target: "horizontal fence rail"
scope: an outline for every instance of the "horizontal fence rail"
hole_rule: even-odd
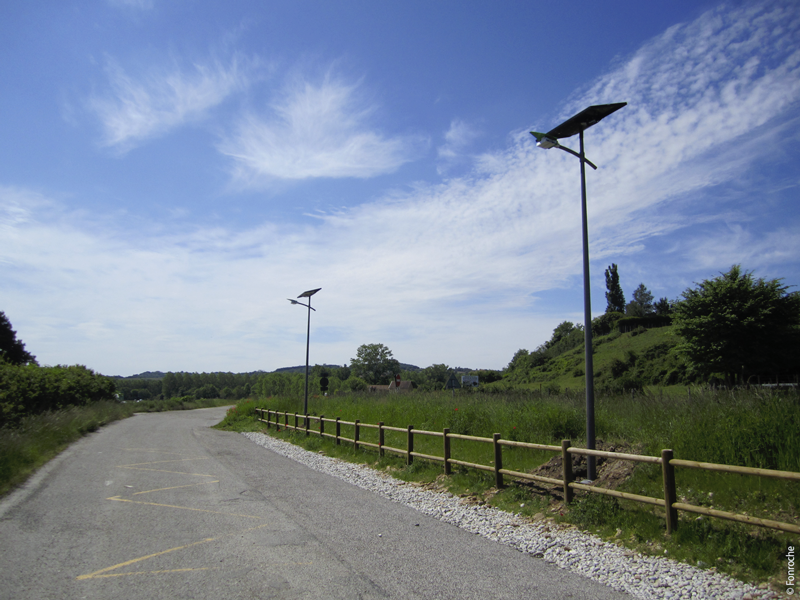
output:
[[[565,501],[568,505],[574,499],[574,490],[596,493],[665,508],[666,534],[671,534],[678,527],[678,510],[792,533],[800,534],[800,525],[760,518],[678,502],[675,481],[675,467],[687,468],[796,481],[800,481],[800,473],[702,462],[674,458],[672,450],[662,450],[661,456],[639,455],[573,447],[570,440],[563,440],[561,446],[532,443],[501,439],[498,433],[491,438],[452,433],[446,428],[440,432],[414,429],[412,425],[405,428],[386,425],[382,422],[372,424],[313,416],[256,408],[256,412],[260,415],[259,421],[266,423],[267,427],[275,426],[334,439],[337,445],[343,441],[352,444],[355,449],[364,446],[378,449],[379,455],[383,456],[386,451],[405,456],[408,465],[416,458],[444,463],[444,473],[450,475],[454,465],[495,473],[495,487],[504,488],[504,476],[562,487]],[[662,465],[663,499],[599,487],[575,481],[572,466],[572,454]],[[504,469],[502,459],[502,446],[562,453],[562,478],[556,478]],[[452,458],[451,443],[453,439],[493,444],[494,460],[492,465],[473,463]],[[419,453],[414,450],[414,436],[438,437],[442,439],[443,456]],[[384,443],[386,431],[406,434],[406,448],[391,447]],[[378,429],[378,443],[364,441],[359,438],[362,428]],[[354,428],[353,439],[341,435],[341,425]],[[326,422],[335,426],[335,434],[325,430]],[[315,430],[310,427],[311,420],[317,423]]]

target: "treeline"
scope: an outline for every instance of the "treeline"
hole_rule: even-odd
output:
[[[202,373],[169,372],[159,379],[144,378],[116,379],[116,387],[120,399],[125,401],[146,400],[159,400],[188,397],[199,399],[219,398],[223,399],[238,400],[252,396],[254,386],[263,373],[242,373],[236,374],[228,372]]]
[[[46,367],[39,366],[35,356],[25,349],[25,345],[17,336],[4,312],[0,311],[0,428],[17,425],[24,417],[73,406],[82,406],[90,403],[114,398],[115,388],[113,380],[95,373],[83,365]]]
[[[0,359],[0,427],[16,425],[25,416],[57,410],[71,406],[82,406],[90,403],[114,398],[115,387],[112,379],[95,373],[90,369],[80,365],[68,366],[42,367],[36,364],[15,365]]]
[[[358,376],[355,369],[351,367],[330,368],[317,365],[309,370],[309,395],[318,395],[368,391],[370,385],[386,385],[389,381],[388,377],[376,378],[372,380],[367,376],[363,377]],[[455,374],[460,382],[460,375],[477,375],[482,383],[490,383],[503,377],[501,371],[483,370],[460,370],[441,363],[422,369],[406,371],[401,369],[395,373],[400,375],[402,381],[410,381],[413,389],[424,391],[442,390],[451,374]],[[276,372],[262,375],[252,390],[259,397],[282,396],[299,396],[304,394],[305,386],[305,373],[292,373]],[[321,383],[324,377],[327,381],[327,389],[323,392]]]

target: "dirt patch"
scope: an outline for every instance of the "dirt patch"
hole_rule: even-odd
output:
[[[616,489],[631,476],[636,465],[634,461],[618,460],[602,457],[596,457],[596,465],[597,477],[591,485],[611,489]],[[563,463],[561,455],[557,455],[547,462],[531,472],[532,474],[561,479],[563,475]],[[610,444],[600,440],[596,440],[596,449],[609,452],[616,452],[632,454],[641,454],[642,448],[626,444]],[[587,457],[583,455],[571,455],[573,476],[577,482],[587,478]]]

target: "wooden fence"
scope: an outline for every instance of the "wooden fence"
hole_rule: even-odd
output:
[[[571,440],[563,440],[561,446],[538,444],[501,439],[498,433],[489,438],[451,433],[446,427],[442,432],[417,430],[410,426],[403,428],[388,426],[382,422],[371,424],[316,416],[274,411],[267,409],[255,409],[269,429],[273,425],[333,439],[338,446],[343,442],[352,444],[356,450],[361,446],[376,448],[381,457],[386,451],[405,456],[408,465],[416,458],[442,462],[445,474],[449,475],[453,465],[493,472],[497,489],[504,487],[504,476],[562,486],[566,503],[571,503],[576,489],[657,506],[665,507],[666,531],[669,535],[678,527],[678,510],[799,534],[800,529],[798,525],[729,512],[678,502],[676,493],[675,468],[680,467],[774,478],[800,482],[800,473],[700,462],[674,458],[672,449],[663,449],[660,456],[639,455],[571,447]],[[645,496],[579,483],[574,480],[571,455],[582,455],[662,465],[663,498]],[[562,455],[562,479],[503,469],[502,446],[558,452]],[[494,460],[492,465],[476,464],[453,458],[450,443],[453,438],[493,444]],[[422,435],[442,438],[442,456],[424,454],[414,451],[414,437]],[[406,448],[391,447],[384,444],[386,431],[406,433]],[[378,444],[359,439],[362,428],[378,429]],[[353,426],[353,439],[341,435],[341,425]],[[326,422],[334,426],[334,432],[326,431]],[[311,429],[311,421],[316,421],[318,427]]]

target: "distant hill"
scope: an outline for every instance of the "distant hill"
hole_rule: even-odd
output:
[[[108,377],[114,379],[150,379],[155,380],[162,379],[167,373],[158,371],[148,371],[128,376],[121,376],[117,375]],[[305,365],[286,367],[279,368],[272,371],[256,371],[244,373],[236,373],[250,375],[274,373],[305,373]],[[422,370],[419,366],[404,363],[400,363],[400,366],[403,371],[419,371]],[[341,365],[329,364],[318,365],[331,369],[338,369],[342,367]],[[459,368],[454,370],[468,372],[472,369]],[[317,365],[309,365],[310,368]]]
[[[113,379],[151,379],[155,380],[162,379],[166,374],[165,372],[157,371],[147,371],[142,373],[129,376],[108,376]],[[267,372],[264,371],[259,370],[257,371],[241,373],[235,373],[238,375],[255,375],[265,373]],[[172,372],[175,373],[189,373],[182,371],[180,372]],[[219,371],[214,373],[223,373]]]
[[[305,365],[298,365],[300,366],[286,367],[276,369],[271,372],[278,373],[305,373]],[[318,365],[330,369],[336,369],[341,368],[341,365],[325,364],[321,365]],[[315,365],[309,365],[309,372]]]
[[[113,379],[160,379],[165,376],[165,372],[156,371],[154,372],[148,371],[142,373],[129,376],[108,376]]]

